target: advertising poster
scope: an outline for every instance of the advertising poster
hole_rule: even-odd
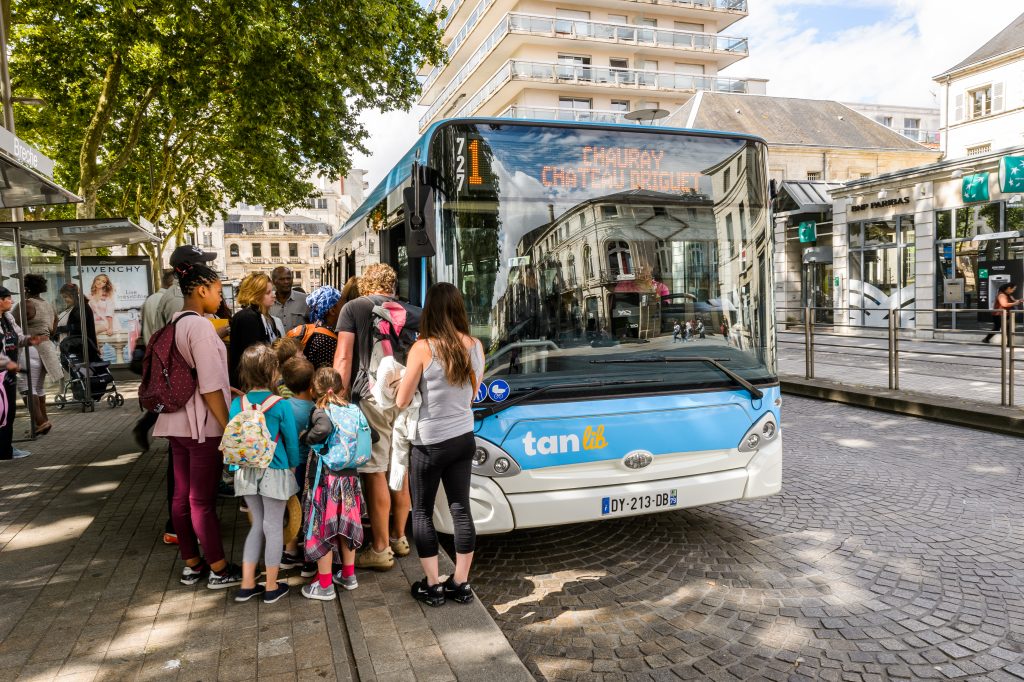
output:
[[[103,360],[116,364],[126,364],[130,362],[135,342],[141,334],[141,307],[151,291],[150,261],[144,257],[91,257],[82,259],[82,282],[88,308],[94,318],[100,355]],[[78,270],[73,260],[67,263],[69,279],[78,284]]]

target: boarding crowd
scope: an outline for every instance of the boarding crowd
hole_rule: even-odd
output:
[[[149,449],[149,435],[167,439],[169,520],[164,541],[177,544],[183,564],[180,583],[217,589],[237,586],[236,602],[257,598],[272,604],[290,591],[281,572],[296,569],[309,581],[300,590],[307,599],[334,600],[337,586],[350,591],[358,586],[355,569],[390,570],[398,557],[411,553],[405,529],[412,514],[412,535],[425,575],[412,586],[412,597],[432,606],[473,600],[468,577],[476,538],[469,503],[469,484],[474,448],[472,402],[483,373],[483,349],[471,336],[462,296],[451,284],[434,284],[427,292],[422,309],[396,298],[396,272],[386,264],[372,264],[339,291],[326,285],[306,294],[294,288],[289,269],[246,275],[239,287],[233,316],[224,306],[220,277],[209,265],[215,256],[187,244],[174,250],[161,289],[144,303],[140,399],[147,411],[133,432],[142,449]],[[217,509],[218,491],[236,496],[252,521],[239,566],[224,554]],[[456,570],[442,582],[438,572],[438,542],[433,522],[434,500],[443,484],[455,530]]]

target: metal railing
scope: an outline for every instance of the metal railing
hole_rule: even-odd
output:
[[[690,7],[700,9],[746,13],[748,9],[748,0],[629,0],[633,2],[652,4],[658,4],[676,7]],[[446,19],[441,22],[442,29],[455,17],[464,0],[455,0],[450,6]],[[436,9],[442,0],[430,0],[427,6],[427,11],[432,12]]]
[[[902,135],[910,139],[921,143],[930,144],[937,144],[940,140],[940,134],[938,131],[912,128],[906,128],[899,131]]]
[[[512,105],[500,114],[500,118],[536,119],[543,120],[576,121],[585,121],[607,123],[620,123],[627,122],[623,115],[627,112],[606,110],[580,109],[563,109],[555,107],[526,107],[518,105]]]
[[[929,334],[960,335],[985,333],[999,336],[999,369],[1000,405],[1015,406],[1016,360],[1016,334],[1018,319],[1024,319],[1024,311],[981,309],[957,309],[961,313],[987,313],[999,318],[999,330],[969,330],[922,326],[922,316],[946,314],[951,311],[947,308],[903,308],[888,316],[885,336],[887,360],[888,388],[893,391],[900,391],[901,341],[969,347],[978,347],[978,343],[970,341],[920,338],[921,333]],[[777,312],[800,312],[799,325],[803,333],[804,355],[804,379],[811,380],[816,378],[815,360],[817,339],[822,336],[837,338],[864,338],[864,335],[881,328],[815,321],[820,310],[835,314],[837,319],[841,313],[861,311],[855,308],[817,307],[808,306],[803,308],[777,307]],[[911,350],[907,355],[970,359],[978,359],[976,354],[968,355],[942,351]],[[901,327],[900,320],[907,314],[914,315],[913,327]],[[826,327],[851,333],[840,334],[815,332],[817,327]],[[901,332],[916,334],[918,338],[902,338]],[[838,345],[841,349],[851,350],[850,346]],[[779,325],[794,324],[779,320]],[[984,365],[970,365],[978,369]]]

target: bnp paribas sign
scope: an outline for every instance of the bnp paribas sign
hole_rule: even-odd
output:
[[[1002,192],[1007,193],[1024,192],[1024,156],[1004,156],[1000,162],[1000,188]]]

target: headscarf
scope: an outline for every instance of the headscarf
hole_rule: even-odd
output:
[[[340,292],[331,286],[323,286],[316,289],[306,297],[306,301],[308,308],[308,316],[311,322],[322,322],[327,313],[337,304],[341,297]]]

